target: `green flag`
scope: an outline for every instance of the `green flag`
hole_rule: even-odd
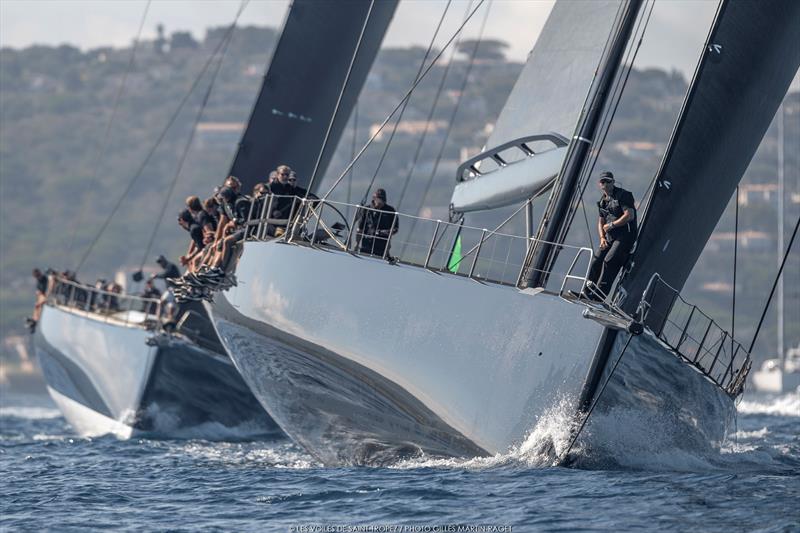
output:
[[[448,264],[448,270],[453,273],[457,273],[462,259],[462,247],[461,234],[457,238],[450,257]]]

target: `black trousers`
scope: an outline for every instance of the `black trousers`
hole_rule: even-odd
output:
[[[588,280],[596,284],[599,289],[604,295],[608,295],[614,281],[622,267],[624,266],[635,241],[632,237],[618,240],[610,241],[608,247],[604,249],[598,249],[595,253],[590,267]]]

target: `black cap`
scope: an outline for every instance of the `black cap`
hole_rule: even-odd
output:
[[[387,197],[385,189],[379,188],[374,193],[376,197],[384,201],[386,201]]]
[[[608,171],[603,171],[600,175],[598,181],[602,183],[605,182],[610,181],[614,181],[614,176],[612,172]]]
[[[194,218],[191,213],[188,209],[183,209],[183,210],[179,212],[178,219],[180,221],[184,221],[188,223],[194,222]]]
[[[162,254],[161,256],[160,254],[156,260],[156,263],[160,264],[164,263],[168,262],[167,261],[166,257]]]

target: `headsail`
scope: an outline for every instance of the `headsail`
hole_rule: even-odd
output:
[[[332,116],[336,115],[328,143],[320,163],[320,173],[324,172],[336,147],[396,8],[397,0],[340,0],[333,2],[314,0],[294,0],[245,132],[229,173],[241,178],[245,191],[264,179],[270,170],[281,164],[288,164],[297,171],[299,185],[307,185]],[[335,106],[366,19],[367,23],[344,95],[336,114]]]
[[[554,132],[568,138],[572,136],[582,107],[601,59],[605,43],[611,33],[620,4],[620,0],[570,0],[556,2],[501,113],[487,142],[487,147],[494,147],[525,136]]]
[[[800,3],[795,0],[772,0],[765,2],[750,0],[725,1],[720,8],[703,57],[697,71],[657,177],[657,183],[645,215],[630,273],[621,282],[629,296],[625,307],[632,312],[650,278],[656,271],[671,286],[681,289],[729,201],[763,137],[800,65]]]
[[[502,111],[486,144],[487,154],[504,145],[518,145],[522,140],[535,135],[548,135],[554,133],[568,139],[572,137],[597,70],[601,62],[607,40],[614,30],[623,0],[561,0],[555,4]],[[481,174],[473,180],[465,180],[460,174],[452,202],[455,208],[462,207],[464,212],[479,208],[486,209],[526,201],[528,193],[541,193],[551,184],[562,165],[567,149],[549,147],[543,152],[539,146],[531,146],[537,155],[528,158],[523,151],[500,153],[506,165],[495,171],[483,164],[480,169]],[[512,173],[528,173],[528,169],[520,169],[511,164],[526,158],[525,167],[534,167],[527,187],[510,184],[506,177]],[[499,202],[493,197],[481,198],[481,190],[491,195],[502,188],[519,194],[503,194],[503,201]],[[472,221],[474,225],[489,226],[497,218],[497,214],[486,214],[492,220]],[[546,180],[548,185],[539,184]]]

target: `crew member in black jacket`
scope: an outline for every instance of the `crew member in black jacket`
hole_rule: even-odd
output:
[[[615,279],[626,262],[636,239],[637,231],[634,198],[631,192],[616,186],[613,174],[607,170],[600,174],[598,182],[599,188],[604,192],[597,204],[599,212],[598,227],[600,246],[594,256],[590,269],[588,279],[591,283],[588,288],[585,295],[594,300],[602,300],[608,295]]]
[[[361,237],[360,252],[388,258],[388,253],[391,235],[397,233],[399,226],[395,208],[386,203],[387,196],[385,189],[377,189],[373,195],[369,210],[361,207],[361,219],[358,226]]]

